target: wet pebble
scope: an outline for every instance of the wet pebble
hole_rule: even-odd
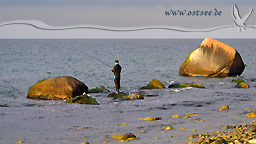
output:
[[[120,134],[112,135],[111,138],[119,140],[131,140],[136,138],[136,136],[131,133],[127,133],[129,134]]]
[[[249,113],[248,112],[247,117],[254,117],[255,119],[256,115],[256,111],[254,111]]]
[[[181,118],[183,117],[177,114],[174,115],[172,115],[172,118]]]
[[[229,110],[229,106],[227,105],[225,106],[223,106],[218,109],[218,111],[222,111]]]
[[[146,117],[144,118],[139,118],[139,120],[149,121],[162,120],[162,118],[160,117]]]
[[[175,129],[171,126],[168,126],[164,129],[167,130],[172,130]]]

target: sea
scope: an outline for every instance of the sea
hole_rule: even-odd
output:
[[[179,68],[189,53],[198,47],[203,39],[0,39],[0,144],[12,144],[16,143],[35,144],[79,144],[86,142],[93,144],[117,144],[121,142],[135,144],[184,144],[197,139],[189,139],[189,134],[197,134],[216,131],[222,131],[224,126],[232,124],[247,124],[256,118],[246,118],[246,113],[256,109],[256,72],[256,53],[256,39],[217,39],[236,49],[240,54],[246,66],[242,75],[238,77],[216,78],[179,76]],[[152,95],[140,100],[126,101],[107,98],[108,92],[94,94],[90,95],[98,101],[99,105],[68,104],[61,100],[35,100],[27,99],[28,88],[40,80],[53,77],[64,76],[72,76],[83,82],[90,88],[105,86],[111,92],[115,92],[112,69],[117,58],[122,66],[121,81],[121,91],[131,94],[141,92],[139,88],[146,85],[153,79],[158,79],[165,85],[166,89],[156,90],[143,90],[145,94]],[[167,88],[169,84],[176,82],[193,82],[202,84],[207,88],[203,89],[189,87],[185,88]],[[123,141],[112,139],[111,135],[130,133],[136,135],[137,139]],[[250,89],[243,89],[235,88],[236,83],[231,81],[238,78],[243,79],[250,85]],[[163,119],[155,121],[141,121],[140,118],[155,116]],[[218,107],[229,105],[229,111],[218,111]],[[185,118],[190,113],[197,113],[198,115]],[[174,130],[164,130],[168,126],[172,126]],[[172,118],[176,114],[183,118]]]

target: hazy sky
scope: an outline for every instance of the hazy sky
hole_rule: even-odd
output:
[[[254,10],[247,22],[248,25],[256,25],[256,0],[174,0],[101,0],[0,0],[0,22],[15,20],[39,20],[50,25],[61,26],[85,24],[121,27],[144,26],[164,25],[191,28],[206,28],[233,24],[232,9],[233,4],[237,4],[242,18],[247,12],[248,14],[250,8],[254,8]],[[221,16],[166,16],[164,11],[177,11],[177,10],[189,12],[190,11],[215,11],[215,9],[222,12]]]
[[[197,5],[201,4],[205,5],[209,5],[216,4],[223,5],[237,3],[246,5],[255,3],[255,0],[242,0],[244,1],[238,0],[0,0],[1,4],[2,7],[9,6],[103,6],[118,7],[122,7],[139,6],[137,7],[146,6],[167,5],[173,4],[174,5],[192,5],[190,4]]]

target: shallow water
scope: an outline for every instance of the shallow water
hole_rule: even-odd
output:
[[[206,131],[220,130],[223,125],[248,123],[254,119],[245,117],[245,108],[255,108],[255,95],[256,75],[254,71],[256,67],[255,62],[255,39],[223,39],[219,40],[237,49],[247,66],[244,72],[240,77],[247,81],[251,89],[240,89],[234,88],[235,84],[231,82],[233,78],[182,77],[178,75],[179,68],[188,54],[200,44],[201,39],[172,39],[170,40],[0,40],[0,130],[0,143],[13,143],[19,140],[29,143],[38,143],[42,144],[55,143],[59,144],[80,143],[86,140],[92,144],[105,142],[112,143],[119,143],[119,141],[108,138],[113,134],[126,133],[133,133],[140,139],[131,141],[130,143],[146,144],[151,143],[183,143],[189,141],[188,135],[194,133],[202,133]],[[107,93],[92,94],[101,105],[96,106],[72,104],[67,104],[62,101],[42,101],[26,99],[27,89],[39,80],[51,77],[69,75],[81,80],[90,88],[103,85],[114,92],[113,75],[110,68],[95,59],[102,61],[108,65],[113,65],[113,60],[118,59],[123,69],[121,81],[122,91],[132,93],[137,92],[140,87],[147,84],[152,79],[159,79],[166,87],[170,81],[185,82],[195,82],[204,84],[207,89],[188,88],[178,89],[146,90],[145,93],[160,95],[156,97],[147,97],[143,100],[129,101],[119,101],[106,97]],[[199,113],[198,117],[186,119],[172,119],[173,114],[185,115],[192,112]],[[147,116],[160,116],[163,120],[147,122],[138,119]],[[222,105],[230,105],[230,111],[216,111]],[[176,129],[168,132],[163,129],[169,124]],[[75,130],[74,126],[87,126],[89,129]],[[120,126],[121,123],[127,123],[127,126]],[[146,131],[146,133],[136,134],[141,131]],[[182,126],[186,130],[179,130]],[[194,128],[198,132],[191,132]],[[204,119],[206,122],[197,122]],[[195,105],[202,105],[200,108]]]

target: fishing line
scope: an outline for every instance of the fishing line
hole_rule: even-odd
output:
[[[102,64],[111,68],[113,67],[100,60],[96,58],[91,56],[91,55],[84,53],[84,54],[98,62]]]

